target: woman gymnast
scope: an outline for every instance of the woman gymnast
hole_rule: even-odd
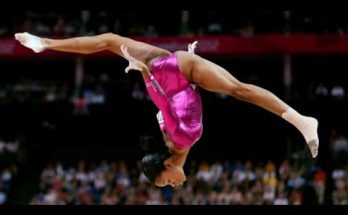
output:
[[[66,39],[56,39],[42,38],[25,32],[15,34],[15,38],[23,45],[37,53],[48,50],[88,54],[106,50],[113,52],[129,61],[129,65],[125,70],[126,74],[132,69],[141,71],[148,93],[159,110],[157,117],[165,144],[160,147],[153,149],[148,148],[148,152],[142,160],[142,170],[149,181],[160,187],[169,185],[173,186],[182,185],[186,178],[183,167],[190,149],[200,138],[202,134],[202,103],[197,85],[209,91],[226,94],[238,99],[261,107],[281,117],[293,125],[300,131],[309,147],[313,158],[316,158],[318,154],[319,140],[317,131],[318,127],[318,122],[315,118],[302,115],[269,91],[254,85],[240,82],[222,67],[195,54],[194,49],[197,43],[189,44],[189,51],[177,51],[172,53],[164,49],[112,33],[108,33],[92,36],[75,37]],[[144,144],[152,140],[148,137],[143,139]]]

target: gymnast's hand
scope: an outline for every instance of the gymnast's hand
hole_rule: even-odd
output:
[[[129,54],[127,47],[124,46],[124,45],[120,45],[122,46],[120,47],[125,59],[127,59],[129,61],[129,65],[125,70],[126,73],[128,73],[130,69],[138,70],[142,72],[149,72],[148,68],[144,63],[133,57]]]
[[[15,35],[15,39],[19,41],[22,45],[33,50],[36,54],[45,50],[45,45],[43,39],[39,37],[33,35],[26,32],[22,33],[16,33]]]

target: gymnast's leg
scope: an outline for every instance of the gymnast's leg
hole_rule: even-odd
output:
[[[52,50],[64,52],[68,52],[85,54],[89,54],[102,51],[110,51],[125,58],[121,49],[122,45],[127,48],[130,55],[143,63],[148,64],[150,60],[159,56],[171,54],[167,50],[138,41],[112,33],[106,33],[93,36],[87,36],[75,37],[63,39],[56,39],[44,38],[36,36],[26,32],[15,34],[15,37],[21,44],[37,53],[41,52],[45,50]]]
[[[215,64],[196,55],[186,52],[180,52],[177,53],[182,71],[183,70],[190,71],[191,81],[196,83],[203,88],[210,91],[224,93],[234,97],[240,100],[254,104],[263,108],[281,117],[296,127],[301,132],[310,148],[313,157],[315,158],[318,154],[319,140],[317,132],[318,122],[315,118],[301,115],[295,110],[269,91],[260,87],[250,84],[243,83],[239,81],[223,68]]]

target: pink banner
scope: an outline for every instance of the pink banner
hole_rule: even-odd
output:
[[[308,35],[299,34],[290,36],[280,35],[262,35],[250,37],[232,36],[216,36],[194,37],[132,37],[134,39],[161,47],[171,51],[182,50],[187,50],[188,44],[197,40],[198,42],[196,53],[203,55],[217,55],[221,56],[238,55],[255,55],[278,54],[319,54],[342,53],[348,53],[348,35]],[[76,54],[67,53],[52,51],[47,51],[37,54],[22,46],[15,39],[0,39],[0,58],[41,57],[63,57],[76,56]],[[116,57],[113,53],[105,51],[88,56],[89,57]]]

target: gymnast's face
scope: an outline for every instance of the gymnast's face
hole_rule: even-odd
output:
[[[163,171],[162,172],[160,176],[156,179],[155,184],[156,186],[163,187],[169,185],[173,187],[181,185],[186,181],[186,177],[184,173],[183,169],[181,166],[177,166],[170,163],[167,163],[165,162],[166,169]]]

